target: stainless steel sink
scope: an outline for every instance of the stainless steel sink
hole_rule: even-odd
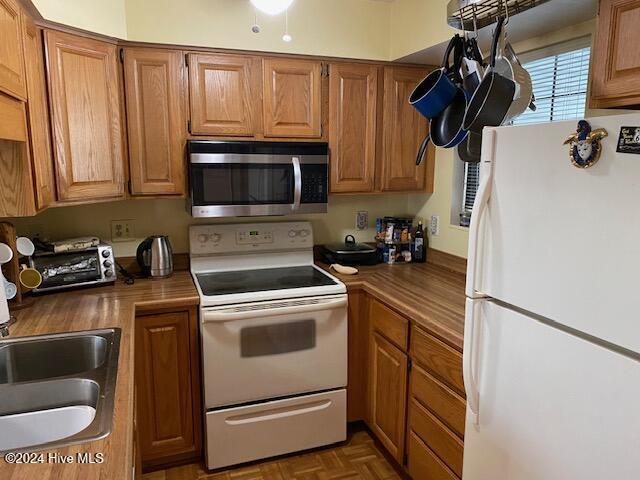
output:
[[[53,337],[42,339],[23,340],[9,343],[0,342],[0,384],[7,383],[16,383],[72,375],[98,368],[103,365],[106,357],[108,342],[106,337],[93,334]]]
[[[0,452],[13,450],[28,451],[56,447],[99,439],[109,434],[111,430],[121,331],[117,329],[98,330],[0,340]]]

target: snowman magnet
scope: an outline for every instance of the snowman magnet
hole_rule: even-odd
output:
[[[602,128],[592,130],[588,121],[584,120],[579,120],[577,127],[576,132],[566,139],[564,143],[570,145],[569,155],[572,164],[578,168],[589,168],[597,162],[600,156],[602,148],[601,145],[601,140],[608,135],[607,131]]]

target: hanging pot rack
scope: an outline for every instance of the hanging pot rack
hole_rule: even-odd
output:
[[[459,30],[472,31],[476,28],[480,29],[491,24],[495,23],[500,16],[513,16],[542,4],[546,3],[551,0],[450,0],[447,6],[447,21],[448,25]],[[505,13],[505,3],[507,11]]]

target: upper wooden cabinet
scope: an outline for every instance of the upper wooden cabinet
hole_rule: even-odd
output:
[[[229,55],[189,54],[189,86],[191,113],[191,134],[198,135],[246,136],[254,136],[258,129],[257,121],[260,106],[259,65],[255,57]]]
[[[131,195],[185,194],[186,155],[185,151],[186,131],[186,80],[184,68],[184,54],[180,51],[140,48],[126,48],[124,52],[124,65],[126,104],[128,127]]]
[[[334,63],[330,65],[329,96],[329,142],[331,154],[331,191],[336,193],[345,192],[372,192],[375,186],[376,142],[376,126],[378,87],[378,67],[370,65]]]
[[[595,108],[628,107],[637,107],[640,103],[640,49],[636,48],[640,40],[640,0],[600,0],[597,31],[592,54],[593,61],[590,96],[590,107]]]
[[[0,91],[22,99],[26,99],[26,85],[22,44],[21,12],[16,0],[0,0]]]
[[[415,164],[416,156],[421,143],[428,131],[428,122],[420,113],[409,104],[408,99],[416,85],[426,74],[427,70],[407,67],[384,67],[384,96],[382,133],[383,137],[382,148],[382,191],[409,191],[416,190],[433,191],[433,166],[434,150],[432,145],[426,155],[425,159],[418,168]],[[427,172],[430,178],[427,183]]]
[[[23,15],[23,26],[24,34],[23,39],[28,102],[27,106],[29,133],[37,209],[43,209],[56,202],[56,192],[55,177],[49,120],[49,109],[44,61],[42,32],[29,17]]]
[[[123,156],[123,135],[119,89],[121,84],[118,69],[117,47],[113,44],[55,31],[46,31],[46,42],[49,71],[49,84],[53,123],[53,134],[58,196],[61,201],[87,200],[120,197],[124,194]]]
[[[321,85],[322,65],[319,61],[277,58],[264,58],[263,63],[263,109],[264,137],[281,137],[318,138],[322,136],[322,102]]]
[[[0,93],[0,217],[9,217],[35,215],[34,195],[28,144],[28,136],[26,120],[25,103]]]

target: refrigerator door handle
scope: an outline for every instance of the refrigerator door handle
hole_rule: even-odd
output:
[[[478,275],[479,247],[479,230],[482,218],[486,210],[492,189],[493,169],[492,167],[495,148],[495,138],[496,134],[493,129],[486,129],[483,134],[482,148],[481,179],[472,211],[471,222],[469,228],[469,238],[466,285],[466,296],[470,298],[481,298],[485,296],[476,292],[476,279]]]
[[[483,300],[477,300],[466,298],[464,333],[463,364],[463,379],[469,408],[474,416],[474,424],[478,426],[479,416],[479,394],[476,376],[474,372],[474,367],[477,363],[478,355],[477,348],[478,336],[476,330],[476,326]]]

